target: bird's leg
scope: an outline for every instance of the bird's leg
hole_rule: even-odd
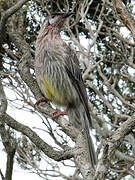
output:
[[[42,102],[48,102],[49,100],[49,99],[45,97],[41,97],[43,98],[38,99],[34,105],[34,106],[38,105]]]
[[[61,115],[67,115],[67,113],[70,107],[68,105],[65,111],[56,110],[53,114],[53,117],[56,118],[60,116]]]

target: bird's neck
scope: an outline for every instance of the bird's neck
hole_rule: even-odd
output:
[[[67,52],[66,54],[67,48],[65,47],[67,47],[66,43],[63,41],[61,37],[59,32],[57,31],[49,31],[48,33],[44,34],[39,33],[39,36],[37,37],[36,46],[36,53],[35,55],[39,61],[43,59],[39,58],[42,55],[47,54],[45,53],[56,55],[61,58],[62,55],[63,58],[67,58]],[[39,67],[40,69],[42,65],[42,60],[40,64],[41,66]],[[36,66],[39,66],[39,62],[38,65]]]
[[[45,31],[42,30],[39,34],[37,38],[36,45],[41,47],[42,48],[46,49],[47,50],[59,47],[59,46],[63,45],[64,42],[63,41],[61,38],[60,33],[58,29],[53,29]]]

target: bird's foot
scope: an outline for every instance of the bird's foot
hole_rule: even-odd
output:
[[[53,113],[53,117],[56,118],[57,118],[61,115],[67,115],[67,111],[63,111],[57,110]]]
[[[41,97],[43,98],[38,99],[34,105],[34,106],[38,105],[42,102],[48,102],[49,100],[49,99],[45,97]]]

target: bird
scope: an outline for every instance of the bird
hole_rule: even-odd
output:
[[[88,105],[88,98],[85,86],[83,81],[79,63],[79,61],[73,49],[63,41],[60,33],[63,29],[65,22],[67,18],[74,14],[73,12],[56,12],[46,17],[42,25],[36,40],[35,63],[35,73],[37,82],[41,91],[46,99],[56,104],[65,108],[65,111],[56,111],[54,115],[56,119],[56,117],[67,114],[69,118],[70,123],[76,128],[83,131],[86,138],[88,150],[89,158],[92,166],[95,170],[96,162],[97,164],[97,159],[94,147],[90,133],[91,121]]]

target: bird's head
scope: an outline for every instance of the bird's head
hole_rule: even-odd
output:
[[[67,13],[61,12],[56,12],[58,13],[54,13],[47,17],[43,25],[44,27],[50,30],[53,29],[57,29],[55,28],[61,29],[67,17],[72,16],[70,15],[75,14],[71,12]]]

